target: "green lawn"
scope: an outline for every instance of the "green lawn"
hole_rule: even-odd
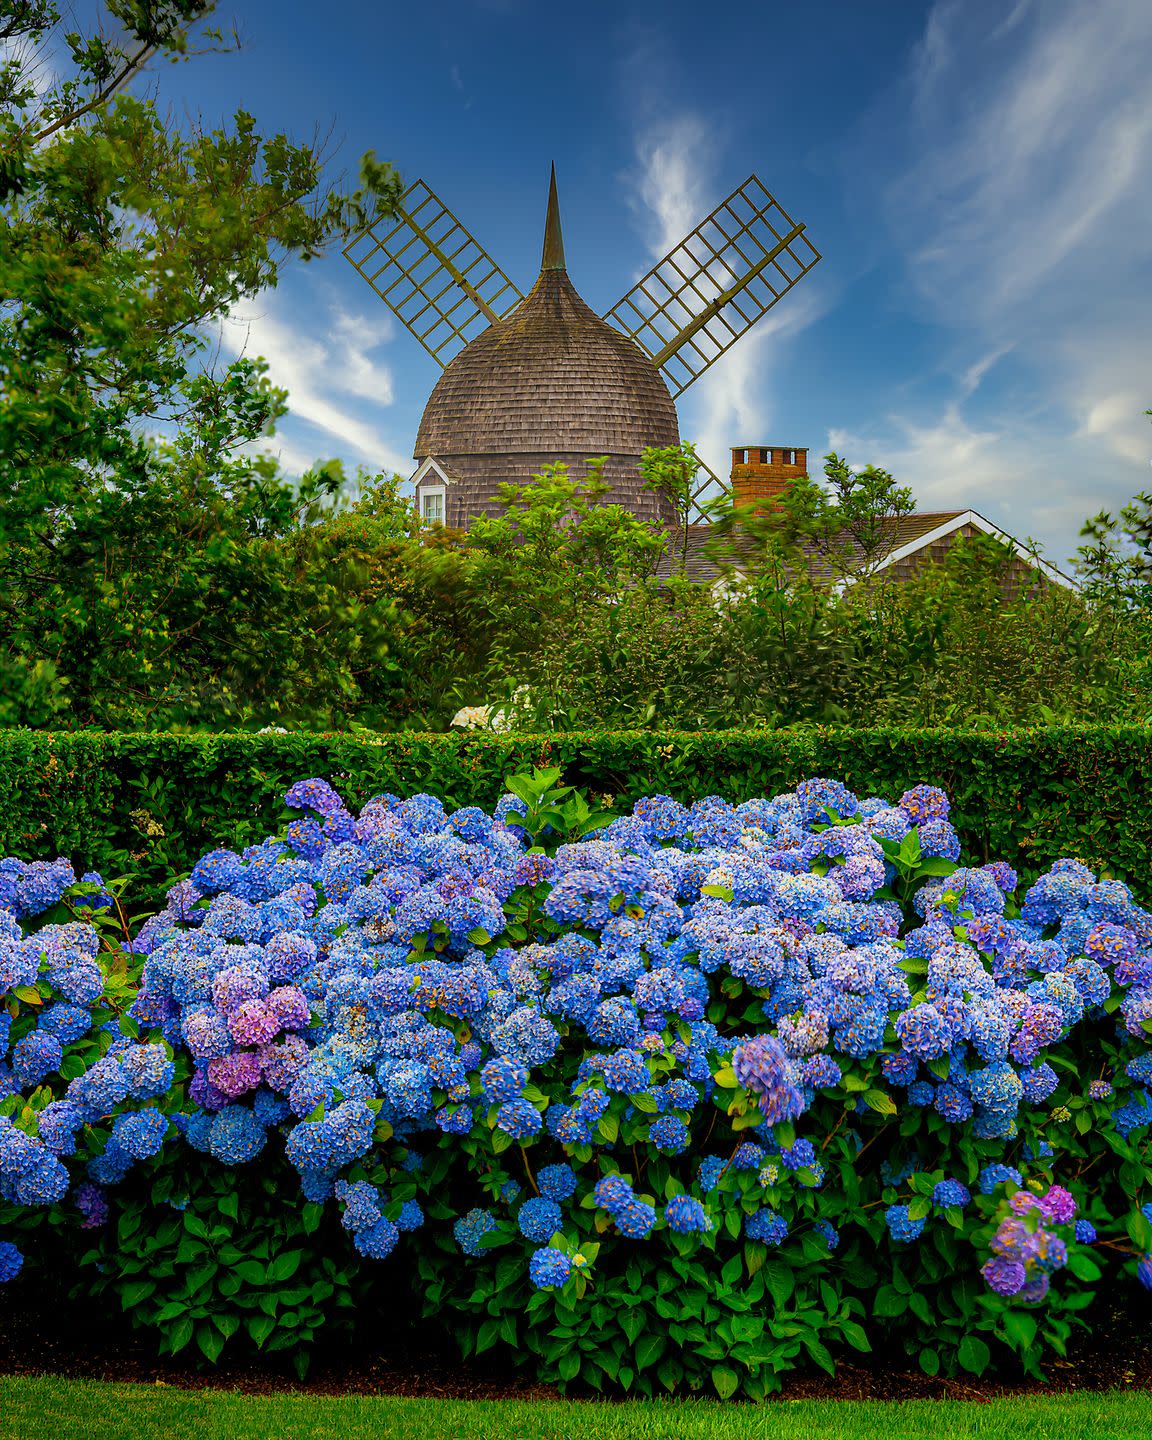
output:
[[[783,1401],[756,1407],[707,1401],[656,1401],[619,1404],[502,1402],[296,1395],[252,1397],[229,1391],[195,1391],[48,1378],[0,1377],[0,1436],[5,1440],[235,1440],[362,1440],[375,1436],[395,1440],[968,1440],[1145,1440],[1152,1435],[1152,1395],[1127,1393],[1012,1398],[988,1402],[916,1401],[903,1403]]]

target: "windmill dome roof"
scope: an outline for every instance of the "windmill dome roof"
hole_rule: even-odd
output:
[[[564,268],[562,250],[557,264],[543,269],[534,288],[511,313],[492,324],[453,358],[434,387],[422,417],[414,453],[416,457],[522,453],[602,455],[638,455],[648,446],[677,445],[679,436],[675,405],[658,368],[637,344],[604,321],[579,297]]]

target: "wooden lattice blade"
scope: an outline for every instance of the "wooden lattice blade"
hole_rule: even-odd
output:
[[[603,317],[639,344],[659,366],[675,398],[749,330],[821,257],[803,231],[753,175],[694,229]]]
[[[705,502],[716,498],[724,493],[730,487],[697,455],[700,466],[689,499],[689,515],[692,523],[703,522],[709,518]]]
[[[344,247],[343,254],[436,361],[444,366],[467,343],[524,299],[521,292],[423,181],[418,179],[401,197],[398,222],[384,221],[359,233]]]

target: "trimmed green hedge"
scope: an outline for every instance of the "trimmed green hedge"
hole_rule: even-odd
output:
[[[813,775],[839,779],[860,795],[879,793],[893,798],[918,781],[941,785],[949,795],[967,856],[974,861],[1002,857],[1029,876],[1064,854],[1134,883],[1145,894],[1152,839],[1152,728],[1092,726],[1010,731],[804,729],[775,732],[602,732],[510,737],[486,734],[278,735],[0,731],[0,854],[29,859],[68,856],[80,869],[98,868],[106,879],[135,871],[134,893],[151,895],[213,845],[243,846],[275,831],[286,816],[281,797],[293,780],[326,776],[355,809],[373,793],[435,792],[451,806],[494,804],[510,771],[546,763],[563,766],[566,780],[625,806],[643,794],[666,793],[686,802],[712,792],[733,800],[778,793]]]

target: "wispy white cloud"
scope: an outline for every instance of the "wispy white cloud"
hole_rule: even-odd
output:
[[[704,180],[715,164],[716,142],[711,129],[700,114],[685,113],[653,121],[635,138],[636,172],[629,179],[629,201],[647,234],[650,251],[656,259],[669,252],[710,211],[719,197],[709,199]]]
[[[858,430],[834,428],[828,432],[827,449],[848,456],[865,454],[870,462],[889,470],[900,483],[911,483],[919,511],[923,512],[972,508],[1020,539],[1035,538],[1048,542],[1052,562],[1063,566],[1075,548],[1077,532],[1087,512],[1079,495],[1058,470],[1053,473],[1050,458],[1037,452],[1031,436],[994,426],[982,427],[964,418],[958,405],[950,404],[935,418],[919,420],[895,413],[882,416],[877,423]]]
[[[1033,0],[1017,0],[1017,2],[1000,23],[991,32],[989,38],[992,42],[998,40],[1009,33],[1019,25],[1032,9]]]
[[[723,480],[729,473],[729,446],[770,441],[791,445],[801,443],[794,435],[777,435],[770,392],[773,376],[786,357],[788,342],[817,321],[825,310],[825,295],[814,286],[789,295],[787,301],[772,310],[721,359],[715,363],[687,393],[682,407],[693,426],[690,438],[697,440],[699,453]]]
[[[914,52],[912,71],[915,104],[918,109],[925,109],[932,104],[938,78],[948,69],[953,59],[952,32],[960,0],[937,0],[927,18],[923,32]]]
[[[915,491],[920,508],[929,510],[969,505],[979,509],[979,501],[998,496],[1006,485],[1018,481],[1023,455],[1014,447],[1005,447],[1003,434],[996,428],[981,429],[965,419],[956,405],[951,403],[936,420],[922,422],[894,413],[882,417],[886,433],[892,437],[877,451],[873,432],[834,427],[828,431],[828,449],[848,456],[866,451],[870,461],[892,471],[900,480],[913,473],[921,477]]]
[[[279,423],[277,436],[265,444],[274,452],[279,445],[283,465],[296,474],[334,451],[343,459],[406,474],[412,463],[396,451],[374,423],[364,420],[348,399],[361,399],[376,407],[392,404],[393,386],[390,368],[373,358],[372,352],[394,334],[387,316],[354,314],[333,301],[310,310],[311,322],[305,331],[284,316],[285,303],[276,292],[265,292],[254,300],[239,303],[220,324],[220,345],[232,354],[260,355],[268,361],[270,382],[288,391],[289,414]],[[316,448],[309,454],[305,439],[312,440]]]
[[[1152,404],[1152,281],[1147,239],[1152,230],[1152,90],[1146,68],[1152,49],[1152,7],[1147,0],[1046,0],[1042,7],[1020,0],[1007,14],[990,0],[939,0],[929,13],[906,78],[907,109],[896,116],[909,160],[886,194],[890,230],[905,249],[907,273],[921,318],[941,327],[940,350],[954,359],[954,394],[939,408],[880,417],[853,438],[902,474],[922,498],[952,505],[982,498],[1001,512],[991,518],[1073,541],[1080,518],[1104,504],[1115,505],[1146,482],[1152,432],[1141,412]],[[1011,354],[1013,403],[993,417],[983,383],[991,368]],[[865,129],[863,142],[875,152],[884,137]],[[979,388],[981,419],[964,418]]]
[[[335,303],[330,308],[330,326],[327,339],[337,358],[337,369],[332,373],[332,385],[342,392],[363,397],[381,405],[389,405],[394,401],[391,369],[374,361],[368,353],[396,337],[396,328],[388,312],[381,305],[372,317],[362,313],[351,313]]]
[[[472,107],[473,101],[467,90],[460,65],[454,62],[449,68],[449,79],[453,88],[461,98],[461,108],[466,110]]]
[[[744,442],[751,443],[766,437],[771,417],[770,381],[774,364],[779,363],[787,342],[816,321],[827,306],[823,292],[806,281],[805,288],[788,296],[707,370],[689,389],[679,403],[682,436],[695,442],[702,459],[722,478],[728,474],[728,447]],[[654,259],[667,255],[725,196],[714,189],[721,143],[717,133],[699,112],[687,112],[649,118],[638,132],[635,144],[636,168],[627,178],[631,203]]]
[[[962,393],[965,399],[975,393],[994,366],[1014,348],[1011,343],[996,346],[970,364],[964,371],[960,381]]]

